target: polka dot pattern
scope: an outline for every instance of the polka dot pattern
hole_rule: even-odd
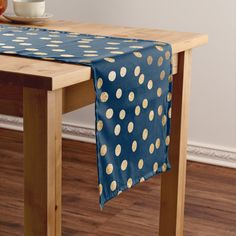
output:
[[[173,76],[171,74],[171,63],[172,53],[170,45],[160,42],[129,39],[65,32],[33,28],[0,25],[0,53],[36,58],[45,60],[86,65],[92,67],[94,76],[94,86],[96,93],[96,132],[98,167],[99,173],[98,188],[101,206],[110,199],[138,183],[144,181],[155,174],[168,171],[170,167],[168,160],[168,151],[170,143],[170,131]]]

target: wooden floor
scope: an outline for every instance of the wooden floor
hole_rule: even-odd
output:
[[[160,176],[155,177],[145,183],[138,185],[133,189],[120,195],[119,197],[108,203],[103,211],[100,211],[98,204],[96,159],[95,154],[95,145],[65,140],[63,142],[63,236],[157,236],[160,194]],[[189,162],[187,172],[187,189],[185,219],[185,236],[236,236],[236,170]],[[23,236],[23,174],[22,135],[21,133],[0,129],[0,236]]]

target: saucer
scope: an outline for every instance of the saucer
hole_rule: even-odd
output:
[[[18,16],[13,13],[6,13],[2,15],[4,16],[4,17],[9,20],[16,23],[40,23],[46,21],[51,18],[53,17],[53,15],[48,13],[45,13],[43,16],[39,17],[26,17]]]

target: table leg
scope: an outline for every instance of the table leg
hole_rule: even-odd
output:
[[[172,167],[171,171],[161,176],[161,196],[160,219],[160,223],[159,236],[182,236],[184,227],[184,208],[185,194],[186,172],[187,139],[188,115],[190,82],[191,62],[191,50],[180,53],[179,55],[178,74],[174,75],[173,86],[173,100],[172,113],[171,136],[169,155]]]
[[[25,186],[24,197],[24,210],[25,236],[61,236],[61,169],[62,165],[61,160],[61,130],[62,108],[62,90],[52,91],[48,91],[28,88],[24,88],[23,94],[24,126],[24,182]]]

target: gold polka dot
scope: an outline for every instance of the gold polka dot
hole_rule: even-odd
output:
[[[91,63],[91,60],[88,60],[82,59],[78,61],[81,63]]]
[[[155,174],[158,170],[158,163],[156,161],[153,165],[153,171]]]
[[[151,80],[149,80],[147,86],[147,87],[150,91],[153,87],[153,81]]]
[[[134,153],[137,149],[137,141],[135,139],[132,143],[132,150]]]
[[[21,46],[32,46],[32,44],[30,43],[20,43]]]
[[[113,165],[112,164],[108,164],[106,168],[106,172],[108,175],[112,174],[113,170]]]
[[[138,168],[141,169],[143,168],[144,163],[143,159],[140,159],[138,163]]]
[[[160,79],[163,80],[165,76],[165,71],[163,69],[160,74]]]
[[[169,92],[167,96],[167,100],[169,103],[172,99],[172,93]]]
[[[27,39],[29,38],[27,37],[16,37],[16,39],[28,40]],[[49,37],[48,39],[50,39]]]
[[[170,144],[170,136],[167,136],[165,142],[167,146]]]
[[[103,129],[103,121],[101,120],[100,119],[97,123],[97,130],[100,131]]]
[[[116,94],[116,98],[119,99],[122,97],[122,89],[120,87],[118,90],[117,88]]]
[[[41,40],[51,40],[53,38],[45,37],[40,37]],[[21,39],[27,39],[29,38],[25,38],[21,37]],[[18,38],[20,38],[19,36]]]
[[[59,56],[67,58],[71,58],[75,56],[71,54],[62,54]]]
[[[145,178],[143,177],[140,178],[140,183],[144,182],[145,180]]]
[[[112,181],[110,187],[111,191],[115,191],[117,187],[117,185],[116,181]]]
[[[98,54],[83,54],[84,57],[93,57],[100,56]]]
[[[156,141],[155,145],[156,149],[159,149],[160,145],[160,141],[161,142],[159,138],[157,138]]]
[[[142,56],[141,52],[134,52],[133,54],[138,58],[142,58]]]
[[[111,71],[108,76],[108,78],[110,81],[114,81],[116,78],[116,72],[115,71]]]
[[[157,95],[159,98],[162,94],[162,90],[163,89],[159,88],[157,90]]]
[[[148,106],[148,100],[146,99],[144,99],[142,103],[142,106],[145,110]]]
[[[111,54],[117,54],[120,55],[125,53],[121,51],[120,51],[110,51]]]
[[[45,46],[50,47],[59,47],[59,45],[52,44],[48,44]]]
[[[84,41],[92,42],[93,40],[94,39],[86,38],[81,39]]]
[[[155,148],[153,143],[152,143],[149,148],[150,155],[151,153],[152,155],[154,151],[154,147]]]
[[[135,108],[135,115],[138,116],[140,115],[141,109],[139,105],[138,104]]]
[[[149,64],[150,66],[153,62],[153,57],[152,56],[148,56],[147,59],[148,66]]]
[[[103,49],[110,50],[118,50],[120,48],[116,47],[106,47]]]
[[[165,162],[162,166],[162,172],[166,172],[167,168],[167,164]]]
[[[62,41],[58,41],[54,40],[55,41],[49,41],[52,43],[59,44],[64,43]]]
[[[103,191],[103,187],[102,184],[99,184],[98,189],[99,187],[99,195],[101,196]]]
[[[2,46],[2,48],[7,49],[14,49],[16,47],[12,46]]]
[[[97,82],[97,88],[100,89],[101,89],[102,85],[103,85],[103,81],[102,78],[99,78]]]
[[[102,92],[100,98],[101,102],[107,102],[107,101],[109,97],[108,93],[106,92]]]
[[[171,120],[172,111],[172,108],[170,108],[168,112],[168,116]]]
[[[128,164],[127,160],[123,160],[121,164],[121,170],[124,171],[127,169]]]
[[[163,63],[163,57],[162,56],[158,58],[158,64],[157,62],[158,66],[161,66]]]
[[[141,74],[139,77],[139,81],[138,81],[140,85],[143,84],[145,78],[144,74]]]
[[[35,48],[26,48],[23,50],[29,51],[33,51],[34,52],[39,50]]]
[[[158,50],[162,52],[164,50],[162,46],[157,45],[156,48]]]
[[[121,77],[125,77],[125,76],[127,72],[127,71],[126,67],[122,67],[120,70],[120,75]]]
[[[120,45],[120,43],[118,42],[107,42],[108,45]]]
[[[121,152],[121,146],[122,145],[118,144],[115,149],[115,154],[116,156],[120,156]]]
[[[77,47],[84,48],[91,48],[91,46],[89,45],[80,45]]]
[[[43,60],[54,61],[55,59],[56,58],[44,57]]]
[[[145,128],[142,133],[142,139],[145,141],[148,137],[148,129]]]
[[[14,36],[14,34],[9,33],[5,33],[1,35],[5,36],[10,37]]]
[[[39,35],[37,33],[31,32],[29,32],[25,34],[29,35]]]
[[[129,122],[128,125],[128,132],[131,133],[133,131],[134,127],[134,123],[133,122]]]
[[[133,183],[132,178],[129,178],[127,182],[127,187],[130,188],[131,188]]]
[[[129,42],[127,43],[138,42],[136,40],[130,39],[126,39],[122,41],[125,42]]]
[[[166,61],[167,60],[171,59],[170,58],[170,51],[166,51],[165,54]]]
[[[161,104],[158,108],[158,115],[161,116],[163,111],[163,108]]]
[[[117,124],[114,129],[114,132],[117,137],[119,135],[121,130],[121,126],[118,124]]]
[[[33,54],[41,56],[44,56],[48,54],[44,52],[43,52],[34,52]]]
[[[91,42],[82,40],[80,41],[76,41],[79,43],[85,43],[86,44]]]
[[[129,46],[129,48],[140,49],[144,48],[143,47],[143,46],[132,45],[134,46]]]
[[[13,39],[12,42],[16,42],[21,43],[25,41],[23,40],[17,39]]]
[[[152,121],[153,121],[154,117],[154,111],[152,109],[149,113],[149,120]]]
[[[167,121],[167,119],[166,115],[163,115],[162,120],[162,125],[165,126]]]
[[[136,66],[134,72],[134,74],[136,77],[139,76],[139,75],[141,71],[141,70],[140,66]]]
[[[84,53],[89,53],[93,54],[93,53],[97,54],[98,52],[95,50],[84,50]]]
[[[108,108],[110,109],[107,109],[106,113],[106,117],[107,119],[111,119],[113,117],[113,113],[114,113],[112,108]]]
[[[130,92],[128,98],[131,103],[133,101],[135,96],[134,92]]]
[[[16,54],[16,52],[14,51],[5,51],[2,53],[9,54]]]
[[[113,63],[115,62],[115,59],[113,58],[104,58],[104,60],[108,62]]]
[[[101,147],[100,152],[101,156],[105,156],[107,152],[107,147],[104,143]]]
[[[119,114],[119,117],[122,121],[124,119],[126,115],[126,111],[123,109],[122,109]]]
[[[65,50],[63,49],[52,49],[53,52],[65,52]]]
[[[168,82],[170,83],[173,82],[173,75],[170,75],[168,78]]]

